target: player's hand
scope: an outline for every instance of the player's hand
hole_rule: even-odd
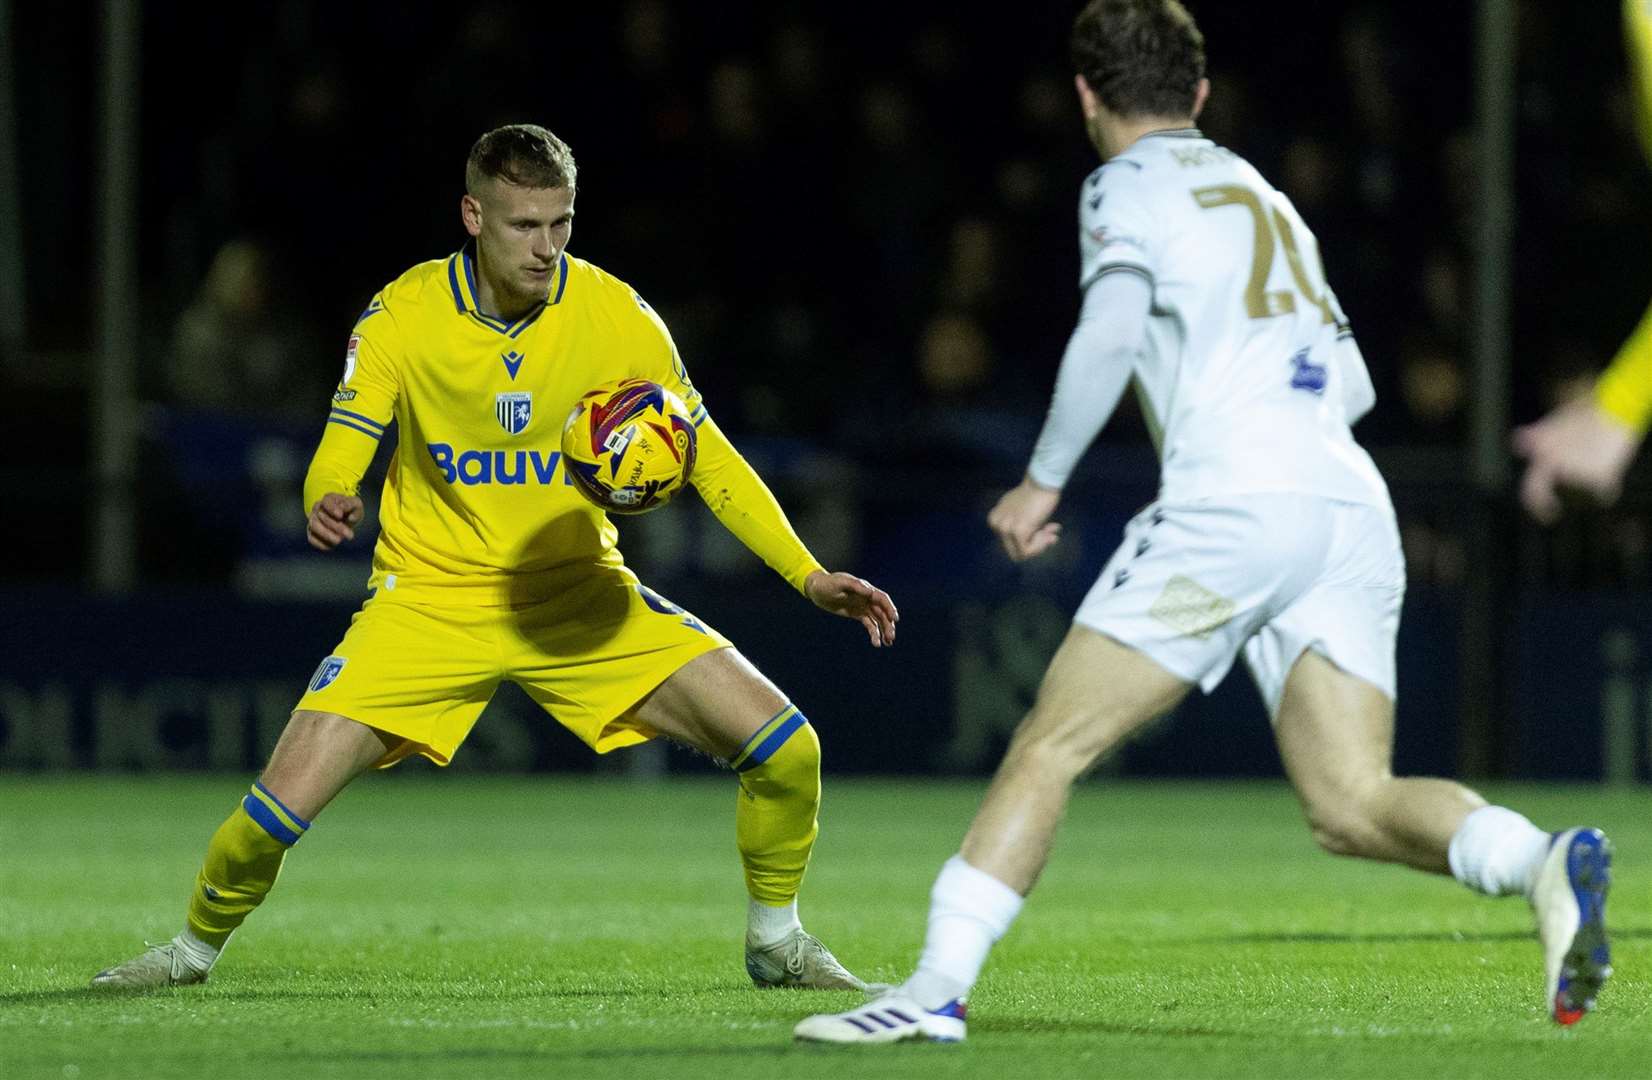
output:
[[[1061,491],[1044,488],[1025,476],[1020,485],[1003,495],[988,515],[987,522],[1012,560],[1018,562],[1033,558],[1058,542],[1061,529],[1060,524],[1049,520],[1060,500]]]
[[[1599,408],[1591,396],[1583,396],[1560,406],[1538,421],[1515,430],[1512,438],[1513,450],[1529,462],[1521,483],[1520,498],[1527,511],[1541,523],[1552,524],[1561,514],[1560,488],[1582,490],[1609,506],[1618,496],[1624,475],[1641,439],[1630,429]]]
[[[307,537],[311,546],[322,551],[329,551],[342,542],[355,538],[354,526],[360,523],[364,515],[364,504],[360,498],[339,493],[329,493],[321,497],[310,511],[307,524]]]
[[[820,608],[837,615],[859,621],[867,631],[872,645],[876,647],[894,644],[899,614],[889,595],[865,580],[844,572],[813,571],[804,581],[804,594]]]

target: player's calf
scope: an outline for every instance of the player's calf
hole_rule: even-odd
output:
[[[141,989],[203,982],[229,937],[264,899],[276,881],[287,850],[305,834],[310,824],[290,811],[263,783],[257,783],[214,833],[188,903],[185,930],[166,945],[152,946],[141,955],[97,974],[91,984],[109,988]]]
[[[818,830],[817,814],[820,800],[820,743],[814,730],[796,706],[788,705],[756,731],[730,761],[741,788],[736,811],[736,839],[744,867],[748,893],[755,902],[781,908],[796,900]],[[776,927],[783,933],[772,936],[775,941],[790,927]],[[754,944],[773,944],[772,939]]]

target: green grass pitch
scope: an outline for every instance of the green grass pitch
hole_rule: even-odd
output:
[[[802,1014],[853,1005],[856,995],[753,990],[741,967],[744,896],[732,841],[732,782],[670,782],[420,775],[364,778],[321,817],[206,986],[117,997],[83,989],[91,973],[175,932],[204,841],[244,788],[239,778],[0,777],[0,1078],[117,1077],[688,1077],[1309,1078],[1632,1077],[1652,1071],[1652,911],[1652,794],[1584,788],[1500,788],[1491,793],[1551,826],[1590,821],[1612,833],[1619,852],[1611,915],[1617,972],[1597,1012],[1569,1032],[1552,1026],[1542,1011],[1540,959],[1523,902],[1479,900],[1451,881],[1318,854],[1283,784],[1093,783],[1079,790],[1047,877],[977,987],[967,1043],[852,1049],[793,1044],[789,1028]],[[933,872],[957,844],[983,785],[957,782],[830,782],[802,910],[806,923],[864,977],[897,979],[917,956]]]

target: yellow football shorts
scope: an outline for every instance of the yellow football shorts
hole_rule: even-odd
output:
[[[730,644],[720,633],[646,587],[624,566],[602,566],[580,577],[550,601],[518,606],[443,606],[404,602],[383,591],[366,601],[332,655],[318,667],[296,709],[336,713],[405,740],[377,763],[382,769],[416,753],[446,766],[503,680],[515,681],[556,720],[599,753],[648,740],[656,734],[632,716],[639,702],[690,659]]]

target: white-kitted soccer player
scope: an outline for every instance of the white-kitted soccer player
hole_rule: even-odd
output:
[[[1325,850],[1450,874],[1484,895],[1523,894],[1535,909],[1546,965],[1548,1009],[1562,1025],[1581,1018],[1611,970],[1602,914],[1610,875],[1610,848],[1599,830],[1576,827],[1553,835],[1451,780],[1393,777],[1394,647],[1406,579],[1394,514],[1383,480],[1348,428],[1375,402],[1370,380],[1341,308],[1325,281],[1315,240],[1289,201],[1242,159],[1193,127],[1208,92],[1202,34],[1177,0],[1093,0],[1077,18],[1072,37],[1075,81],[1090,138],[1106,162],[1082,184],[1079,209],[1083,305],[1026,478],[996,504],[987,521],[1013,560],[1031,559],[1058,541],[1053,515],[1068,476],[1133,379],[1162,457],[1159,498],[1129,523],[1122,543],[1085,599],[961,846],[934,882],[926,942],[916,971],[903,985],[851,1012],[809,1017],[795,1027],[799,1038],[841,1042],[963,1039],[966,999],[994,942],[1008,930],[1045,864],[1074,780],[1121,739],[1172,708],[1196,685],[1210,690],[1242,653],[1271,715],[1279,750],[1314,837]]]

